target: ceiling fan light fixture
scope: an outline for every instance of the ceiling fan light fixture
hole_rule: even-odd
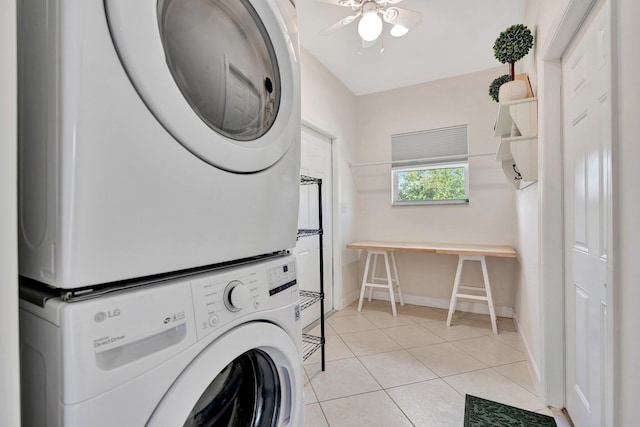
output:
[[[373,41],[377,39],[380,35],[382,31],[383,27],[382,19],[378,16],[377,11],[371,10],[364,13],[360,20],[358,24],[358,32],[361,38],[366,41]]]
[[[409,32],[408,28],[402,25],[397,24],[392,27],[390,31],[390,35],[394,37],[401,37],[405,35]]]

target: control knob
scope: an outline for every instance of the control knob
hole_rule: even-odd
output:
[[[229,310],[234,312],[239,311],[249,305],[251,301],[251,296],[249,288],[243,283],[239,281],[235,280],[228,284],[225,292],[225,305]]]

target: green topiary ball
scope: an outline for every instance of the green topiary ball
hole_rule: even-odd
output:
[[[496,59],[502,63],[512,63],[517,61],[524,57],[529,51],[533,45],[533,36],[530,30],[524,24],[517,24],[508,28],[499,35],[494,44],[494,55]]]
[[[499,102],[499,90],[502,85],[512,80],[509,74],[505,74],[497,78],[491,83],[488,91],[489,95],[495,102]]]

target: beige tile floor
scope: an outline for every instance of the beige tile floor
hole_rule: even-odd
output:
[[[361,313],[354,304],[330,316],[325,323],[326,345],[326,370],[321,372],[319,351],[305,362],[305,427],[417,426],[459,427],[463,425],[464,397],[467,393],[529,410],[551,415],[536,396],[519,339],[511,319],[498,318],[498,336],[492,334],[489,316],[457,312],[450,327],[445,326],[446,310],[408,305],[398,308],[398,317],[392,317],[389,302],[373,301],[365,304]],[[311,333],[320,334],[317,326]]]

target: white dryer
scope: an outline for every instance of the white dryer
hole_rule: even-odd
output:
[[[194,268],[276,252],[295,246],[299,186],[300,100],[299,52],[295,10],[291,0],[73,0],[47,1],[27,0],[19,2],[19,137],[20,275],[57,288],[75,289]]]
[[[298,294],[294,258],[287,256],[260,263],[230,268],[171,281],[163,284],[122,291],[98,298],[71,303],[55,298],[41,306],[23,299],[20,304],[23,427],[89,426],[94,427],[169,427],[186,426],[299,427],[303,425],[303,379]]]

